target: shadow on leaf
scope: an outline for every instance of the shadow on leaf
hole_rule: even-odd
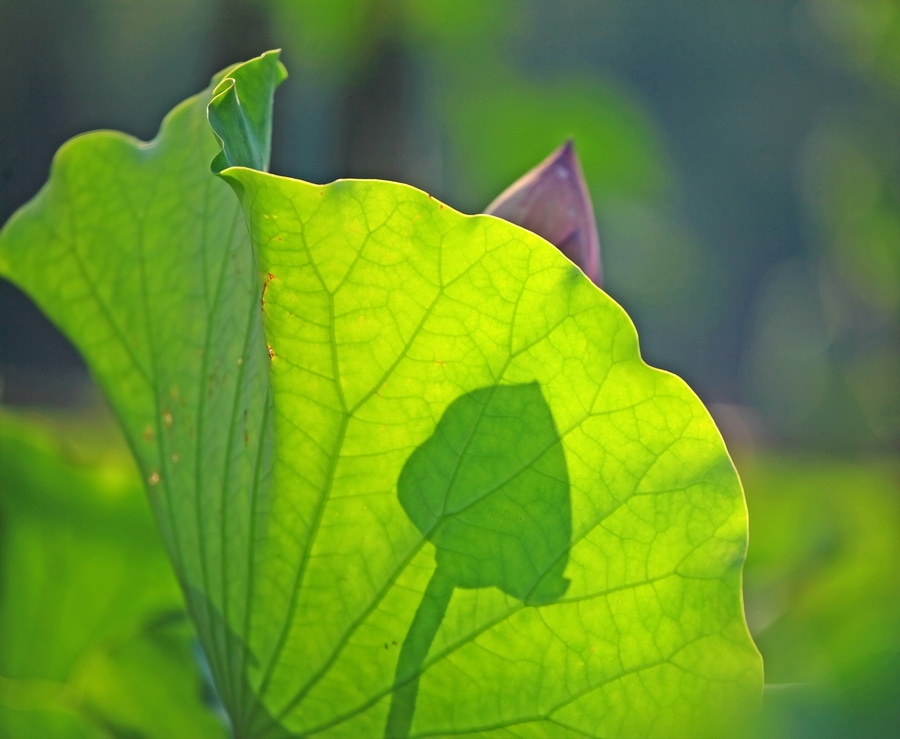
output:
[[[401,739],[409,736],[424,661],[447,610],[454,590],[495,587],[529,605],[549,604],[563,596],[570,582],[563,576],[571,543],[570,489],[564,453],[552,413],[537,383],[484,387],[459,397],[447,408],[433,434],[409,456],[398,481],[399,500],[410,519],[435,546],[436,567],[402,645],[396,669],[395,688],[384,733],[390,739]]]

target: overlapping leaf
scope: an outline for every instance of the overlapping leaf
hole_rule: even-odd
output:
[[[179,105],[167,116],[156,139],[148,144],[116,132],[94,132],[68,141],[56,155],[47,185],[0,231],[0,274],[20,285],[79,348],[119,418],[142,472],[165,541],[222,694],[229,701],[244,659],[229,645],[225,621],[246,621],[255,544],[265,536],[254,529],[265,521],[269,440],[267,423],[266,354],[261,329],[258,288],[246,228],[230,188],[212,175],[208,167],[217,150],[205,117],[211,89]],[[267,84],[258,85],[271,104],[272,88],[284,75],[275,55],[268,55],[261,64],[244,71],[268,75]],[[266,135],[259,131],[254,162],[263,167],[268,157]]]

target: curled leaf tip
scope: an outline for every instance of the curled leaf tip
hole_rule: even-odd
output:
[[[599,240],[591,199],[572,140],[568,139],[542,162],[511,185],[488,206],[484,213],[496,216],[534,232],[554,245],[583,271],[598,287],[602,281]]]
[[[287,76],[287,72],[279,60],[280,50],[273,50],[226,71],[215,88],[207,111],[209,123],[222,148],[211,164],[212,171],[218,174],[228,167],[241,166],[261,171],[268,171],[271,145],[271,128],[274,91]]]

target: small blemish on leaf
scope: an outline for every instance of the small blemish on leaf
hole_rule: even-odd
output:
[[[264,311],[265,301],[265,297],[268,285],[272,280],[276,279],[272,273],[268,273],[266,278],[263,284],[261,296],[261,302]]]
[[[239,357],[237,361],[237,363],[239,366],[243,364],[243,357]]]
[[[171,429],[173,424],[173,415],[170,411],[166,410],[163,414],[163,418],[167,429]]]
[[[160,480],[160,476],[158,472],[154,471],[149,475],[148,481],[151,486],[154,486],[158,484]]]
[[[267,346],[270,358],[274,358],[275,356],[275,354],[273,349],[271,346]]]
[[[171,455],[171,460],[173,464],[177,464],[179,461],[179,456],[176,452]]]
[[[151,442],[154,437],[154,433],[152,428],[149,425],[145,427],[143,434],[144,441]]]

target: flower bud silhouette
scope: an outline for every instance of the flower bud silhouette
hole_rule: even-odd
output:
[[[554,151],[542,162],[520,178],[496,198],[487,208],[485,212],[521,226],[545,238],[583,270],[590,280],[599,286],[603,285],[598,232],[590,196],[572,140],[568,140]]]
[[[433,434],[410,455],[397,482],[400,503],[415,525],[434,544],[437,565],[402,646],[398,660],[395,687],[385,734],[392,739],[408,736],[415,707],[419,675],[455,588],[468,589],[495,587],[533,607],[562,598],[570,582],[563,576],[571,543],[570,491],[563,448],[549,407],[537,383],[485,387],[461,396],[447,408]]]

